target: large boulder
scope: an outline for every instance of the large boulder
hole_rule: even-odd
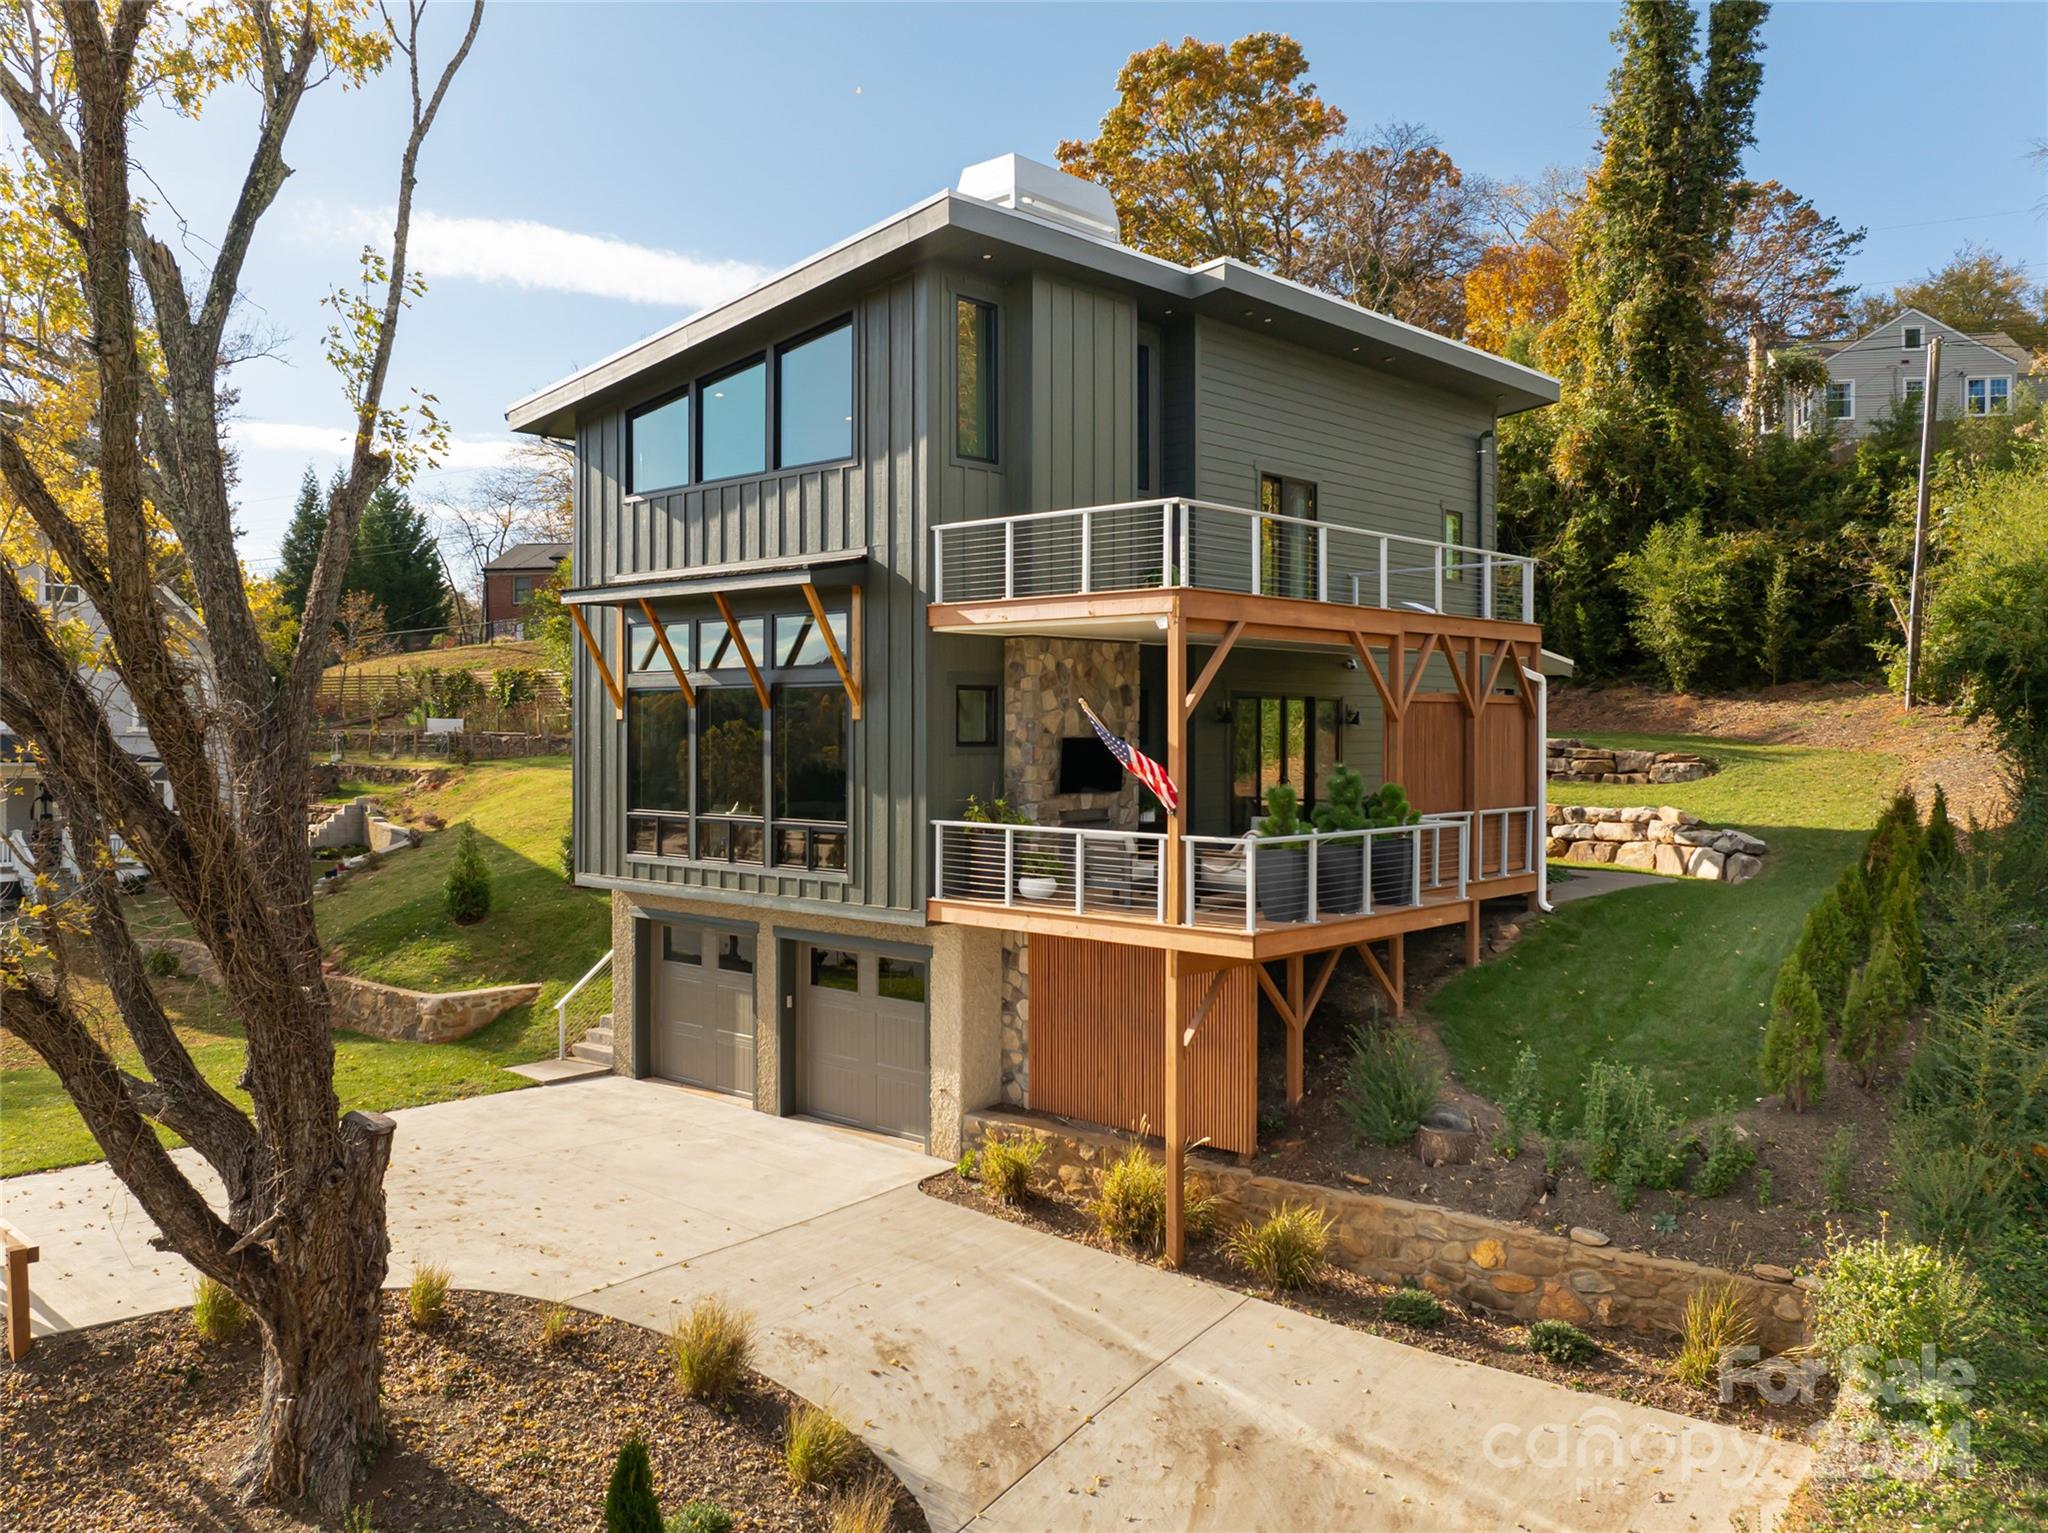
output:
[[[1722,879],[1726,860],[1722,853],[1712,847],[1698,847],[1693,850],[1687,860],[1686,869],[1687,875],[1699,879],[1718,881]]]

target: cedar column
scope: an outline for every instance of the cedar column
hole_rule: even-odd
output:
[[[1403,739],[1404,733],[1403,710],[1388,708],[1384,710],[1385,720],[1383,746],[1382,783],[1404,782]],[[1388,641],[1388,658],[1387,682],[1395,700],[1404,699],[1406,695],[1406,649],[1404,632],[1397,632]]]
[[[1164,1261],[1168,1267],[1179,1268],[1185,1257],[1184,1199],[1185,1125],[1182,1103],[1183,1050],[1180,1000],[1182,953],[1171,946],[1163,953],[1163,1096],[1165,1160],[1165,1216]],[[1170,604],[1167,621],[1166,658],[1167,774],[1180,798],[1180,808],[1168,812],[1161,856],[1169,926],[1181,926],[1185,916],[1182,845],[1187,790],[1186,757],[1188,680],[1186,639],[1177,596]]]

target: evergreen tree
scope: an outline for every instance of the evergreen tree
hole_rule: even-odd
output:
[[[1862,1085],[1867,1086],[1901,1042],[1909,998],[1895,945],[1888,940],[1875,943],[1868,962],[1852,981],[1843,1009],[1838,1053]]]
[[[1921,884],[1918,861],[1901,861],[1885,902],[1883,938],[1896,955],[1908,1000],[1920,998],[1925,984],[1925,947],[1919,919]]]
[[[465,821],[457,830],[455,854],[444,884],[444,902],[449,917],[457,924],[468,925],[480,920],[488,913],[491,902],[491,878],[489,869],[483,858],[473,826]]]
[[[1849,938],[1852,962],[1860,962],[1869,949],[1874,913],[1869,883],[1861,863],[1852,863],[1838,879],[1835,889]]]
[[[1959,854],[1958,836],[1949,814],[1945,790],[1937,785],[1928,821],[1922,839],[1923,862],[1929,869],[1937,872],[1944,871],[1953,866]]]
[[[606,1533],[662,1533],[662,1521],[654,1485],[651,1463],[645,1442],[634,1436],[621,1447],[607,1490],[604,1510]]]
[[[1781,1093],[1794,1111],[1800,1111],[1823,1093],[1825,1078],[1823,1050],[1827,1029],[1816,992],[1795,953],[1781,968],[1775,984],[1760,1059],[1760,1076],[1766,1090]]]
[[[346,589],[367,591],[384,610],[389,628],[394,633],[439,626],[445,621],[449,591],[434,538],[425,515],[397,487],[386,484],[373,494],[364,512],[350,564]]]
[[[307,465],[289,525],[281,546],[281,566],[276,580],[283,603],[294,618],[302,616],[314,566],[327,522],[326,502],[312,466]]]
[[[1825,1019],[1838,1018],[1854,964],[1850,927],[1837,892],[1831,888],[1808,912],[1793,956],[1812,986]]]

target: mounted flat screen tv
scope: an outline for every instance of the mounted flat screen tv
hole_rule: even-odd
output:
[[[1062,794],[1085,793],[1112,793],[1120,791],[1123,771],[1120,764],[1098,737],[1092,735],[1064,737],[1061,741],[1057,791]]]

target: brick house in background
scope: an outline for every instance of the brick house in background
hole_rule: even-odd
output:
[[[528,606],[535,592],[548,583],[571,550],[566,542],[525,542],[509,546],[501,555],[483,567],[483,615],[487,636],[498,637],[515,633],[524,622]]]

